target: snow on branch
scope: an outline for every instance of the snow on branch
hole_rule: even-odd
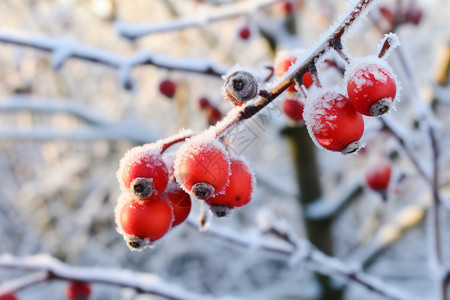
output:
[[[208,24],[245,15],[250,15],[256,12],[256,11],[264,9],[281,1],[279,0],[268,0],[256,2],[252,1],[248,1],[240,4],[230,5],[224,8],[223,7],[214,12],[210,10],[204,13],[198,15],[192,18],[179,19],[163,23],[156,23],[141,25],[130,25],[123,23],[116,23],[116,29],[119,35],[129,39],[136,39],[151,34],[178,30],[193,27],[202,27]]]
[[[21,285],[18,279],[11,283],[5,282],[0,285],[0,291],[5,292],[15,292],[20,288],[24,288],[24,284],[30,284],[42,282],[45,274],[47,280],[57,279],[71,281],[79,281],[125,287],[133,289],[140,293],[151,294],[161,296],[167,299],[193,299],[197,300],[206,299],[212,299],[210,297],[193,293],[178,286],[166,282],[155,275],[144,273],[133,273],[129,271],[123,270],[104,269],[87,267],[76,267],[63,263],[58,260],[47,255],[37,255],[29,257],[16,257],[9,255],[0,255],[0,268],[5,269],[11,269],[32,272],[38,272],[34,277],[36,282],[32,282],[31,277],[24,277]]]
[[[123,57],[107,51],[72,41],[65,40],[46,37],[36,37],[23,34],[0,31],[0,42],[33,48],[45,51],[52,52],[52,65],[55,69],[59,69],[70,58],[75,58],[104,65],[118,70],[120,82],[125,89],[133,89],[133,81],[130,74],[132,69],[137,66],[144,65],[152,65],[156,67],[173,70],[203,74],[219,77],[226,73],[227,67],[213,62],[209,60],[203,60],[191,58],[178,59],[162,55],[156,55],[146,51],[140,51],[128,57]]]
[[[364,287],[371,291],[388,299],[405,300],[411,300],[415,298],[384,282],[377,278],[362,272],[358,267],[333,257],[328,256],[318,250],[308,241],[304,239],[295,238],[290,234],[281,231],[273,227],[268,228],[265,232],[247,234],[211,224],[202,234],[206,234],[244,248],[257,249],[278,255],[288,259],[292,266],[296,265],[300,262],[307,263],[310,269],[325,275],[341,279],[345,279]],[[198,230],[203,230],[202,225],[192,216],[187,219],[187,224]],[[270,233],[279,239],[276,240],[265,238],[264,233]]]

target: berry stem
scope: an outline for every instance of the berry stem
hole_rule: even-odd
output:
[[[330,44],[331,46],[339,55],[347,64],[350,64],[350,60],[349,56],[345,53],[342,43],[341,39],[339,38],[340,39],[335,39],[330,41]]]
[[[187,139],[193,136],[195,134],[190,133],[185,136],[179,137],[178,136],[174,138],[169,140],[163,144],[161,148],[161,152],[160,153],[162,154],[172,146],[178,143],[183,142]]]

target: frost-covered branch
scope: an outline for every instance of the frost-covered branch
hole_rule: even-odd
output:
[[[129,39],[136,39],[150,34],[168,32],[193,27],[203,27],[208,24],[241,16],[254,14],[256,11],[264,9],[281,1],[279,0],[266,0],[264,1],[255,2],[249,1],[233,5],[229,5],[221,8],[216,11],[211,10],[198,15],[192,18],[179,19],[162,23],[156,23],[141,25],[130,25],[123,23],[116,23],[116,31],[122,36]]]
[[[239,233],[227,228],[221,228],[212,224],[202,233],[245,248],[259,249],[271,253],[282,256],[288,259],[293,266],[301,262],[307,263],[312,270],[328,276],[345,279],[365,287],[373,292],[382,296],[388,299],[408,300],[415,299],[410,295],[408,295],[372,276],[366,274],[357,267],[324,254],[311,245],[307,240],[294,238],[289,234],[283,232],[271,227],[265,232],[274,232],[279,239],[275,241],[268,239],[261,233],[244,234],[240,232]],[[204,229],[195,218],[191,217],[186,222],[191,226],[199,230]]]
[[[303,75],[317,69],[316,65],[320,60],[328,51],[342,47],[342,39],[355,22],[363,15],[367,13],[367,10],[376,4],[378,0],[361,0],[353,2],[353,4],[328,31],[315,45],[306,51],[302,57],[298,57],[296,61],[284,75],[276,82],[272,86],[271,90],[261,90],[258,98],[251,103],[231,111],[226,117],[213,128],[217,136],[222,134],[240,121],[250,118],[267,106],[289,87],[294,84],[302,84]]]
[[[71,266],[61,262],[47,255],[38,255],[24,258],[14,257],[10,255],[2,255],[0,258],[0,268],[18,270],[30,272],[37,272],[42,277],[45,272],[48,280],[56,279],[70,281],[79,281],[109,285],[134,289],[138,292],[161,296],[167,299],[211,299],[211,297],[196,294],[182,288],[166,282],[153,274],[135,273],[123,270],[118,270]],[[8,292],[14,292],[18,290],[17,280],[15,284],[8,284],[8,282],[3,283],[0,287],[1,291]],[[42,281],[36,281],[36,284]]]
[[[55,69],[59,69],[70,58],[75,58],[104,65],[118,70],[120,82],[124,88],[131,89],[133,86],[133,81],[131,77],[131,72],[134,67],[144,65],[152,65],[156,67],[167,69],[215,76],[219,77],[223,75],[228,68],[223,65],[217,64],[209,60],[203,60],[191,58],[178,59],[162,55],[153,54],[147,51],[140,51],[128,57],[123,57],[107,51],[72,41],[58,39],[46,37],[38,37],[21,34],[1,31],[0,34],[0,42],[33,48],[45,51],[52,52],[52,65]]]

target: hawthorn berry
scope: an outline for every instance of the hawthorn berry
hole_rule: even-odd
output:
[[[6,293],[8,294],[1,294],[0,296],[0,300],[18,300],[18,299],[15,295],[11,293]]]
[[[283,0],[277,4],[277,8],[283,15],[288,16],[292,14],[294,10],[294,4],[292,0]]]
[[[67,299],[72,300],[87,300],[91,294],[91,284],[87,282],[77,281],[70,281],[66,289],[66,295]]]
[[[173,217],[172,227],[174,227],[186,220],[190,213],[192,204],[190,195],[183,190],[176,182],[170,182],[165,193],[165,195],[173,209]]]
[[[151,200],[153,201],[141,201],[124,196],[123,203],[119,203],[118,214],[118,221],[121,223],[118,229],[120,233],[125,233],[125,239],[130,247],[136,249],[140,249],[144,246],[154,242],[163,237],[170,230],[173,220],[173,213],[172,208],[164,196]]]
[[[293,52],[282,51],[277,54],[277,57],[275,58],[274,71],[276,76],[279,77],[283,76],[296,61],[297,55],[301,55],[301,51],[297,51],[297,54]],[[313,84],[313,80],[310,72],[306,72],[302,77],[302,82],[305,87],[308,88]],[[289,92],[296,92],[295,85],[291,85],[287,90]]]
[[[165,79],[160,83],[159,88],[160,93],[170,98],[173,98],[176,92],[177,85],[176,84],[176,83],[169,79]]]
[[[231,174],[229,179],[229,183],[225,189],[224,193],[216,195],[213,197],[206,199],[206,202],[216,216],[221,217],[225,216],[229,210],[237,207],[241,207],[250,203],[254,185],[254,177],[251,171],[245,162],[237,158],[231,158],[230,161]]]
[[[348,98],[337,90],[324,90],[320,89],[311,95],[306,103],[304,113],[305,123],[313,140],[326,149],[333,151],[339,151],[345,154],[351,153],[359,149],[360,144],[359,140],[364,132],[364,123],[362,115],[356,111],[350,103]]]
[[[381,160],[371,165],[367,170],[365,176],[366,183],[369,188],[376,191],[381,191],[386,190],[389,184],[391,175],[392,168],[390,163],[384,160]]]
[[[300,101],[296,99],[290,98],[288,98],[284,100],[283,105],[283,110],[286,115],[292,120],[296,122],[299,122],[304,121],[303,116],[304,104]]]
[[[206,98],[203,97],[198,100],[198,105],[200,109],[206,109],[206,108],[211,106],[211,105],[210,101]]]
[[[230,168],[229,157],[222,144],[214,139],[209,140],[197,139],[193,139],[182,146],[177,152],[177,157],[175,161],[175,177],[177,181],[183,189],[198,199],[204,200],[218,194],[223,192],[230,176]]]
[[[388,65],[381,58],[375,57],[371,57],[361,60],[357,60],[349,66],[345,76],[347,84],[347,90],[350,101],[354,108],[359,112],[367,116],[378,116],[388,112],[396,96],[396,84],[393,73]]]
[[[248,26],[244,26],[239,29],[239,37],[244,40],[250,39],[249,38],[251,34],[251,31],[249,27]]]
[[[150,144],[133,148],[127,152],[121,160],[119,169],[117,173],[118,181],[124,189],[129,191],[139,199],[150,199],[156,197],[166,189],[169,179],[168,169],[160,153],[160,148],[155,144]]]

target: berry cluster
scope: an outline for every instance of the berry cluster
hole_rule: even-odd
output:
[[[314,83],[312,74],[308,72],[303,75],[300,85],[292,85],[287,90],[287,95],[283,105],[283,109],[287,116],[297,122],[304,121],[312,138],[318,146],[328,150],[341,152],[345,154],[354,152],[360,148],[360,140],[364,131],[364,123],[363,116],[379,116],[389,111],[397,95],[397,85],[393,71],[383,59],[375,56],[369,56],[362,58],[354,58],[350,60],[344,75],[344,80],[346,87],[346,92],[339,87],[327,88],[322,88],[320,82],[314,87],[308,90]],[[277,57],[275,65],[275,72],[278,77],[282,77],[289,69],[291,65],[295,63],[296,57],[283,53]],[[318,76],[315,72],[315,80],[318,81]]]
[[[163,153],[176,142],[164,140],[134,148],[128,151],[121,160],[117,176],[122,192],[116,207],[116,221],[118,229],[131,249],[139,250],[151,245],[168,233],[170,229],[182,223],[188,216],[192,207],[191,196],[195,199],[204,200],[214,214],[219,217],[226,216],[231,209],[245,205],[250,202],[254,183],[254,178],[246,163],[241,159],[230,155],[223,145],[214,137],[210,138],[201,135],[190,138],[185,136],[176,141],[185,143],[174,153]]]

